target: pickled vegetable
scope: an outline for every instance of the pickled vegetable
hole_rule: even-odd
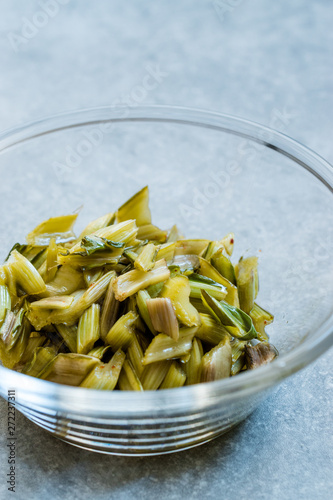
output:
[[[5,367],[51,382],[91,389],[132,391],[161,390],[217,381],[261,366],[274,360],[279,353],[268,341],[267,327],[275,318],[256,303],[259,288],[258,257],[242,257],[235,265],[231,259],[235,242],[233,232],[213,242],[207,238],[185,239],[176,225],[166,230],[153,223],[149,205],[149,189],[144,187],[116,210],[108,213],[87,224],[77,239],[73,229],[77,214],[48,218],[27,235],[27,243],[15,243],[0,270],[0,360]]]

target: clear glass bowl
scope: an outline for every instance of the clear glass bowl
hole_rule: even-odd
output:
[[[129,196],[146,184],[150,186],[153,221],[161,227],[170,227],[175,221],[187,236],[217,239],[232,230],[235,234],[235,258],[256,253],[260,258],[260,290],[258,302],[275,314],[275,322],[269,329],[271,340],[280,351],[280,357],[270,365],[217,382],[163,391],[142,393],[96,391],[59,385],[25,376],[0,366],[0,393],[6,399],[8,389],[16,389],[16,407],[31,420],[67,442],[87,449],[111,454],[134,455],[160,454],[192,447],[208,441],[225,432],[249,415],[272,388],[282,380],[310,363],[331,346],[333,337],[333,310],[332,207],[333,171],[330,165],[310,150],[282,134],[246,120],[206,111],[164,106],[139,106],[91,109],[59,115],[0,134],[1,204],[0,236],[2,260],[15,241],[22,241],[31,228],[50,216],[71,212],[83,205],[79,219],[81,228],[90,220],[117,207]]]

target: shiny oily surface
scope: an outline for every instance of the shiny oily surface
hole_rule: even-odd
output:
[[[163,228],[177,222],[187,237],[204,237],[214,239],[230,231],[236,234],[235,261],[241,249],[247,248],[247,256],[259,251],[260,285],[260,305],[273,312],[276,321],[267,330],[281,355],[271,365],[219,382],[152,393],[139,394],[114,392],[110,393],[67,387],[29,378],[1,367],[1,395],[5,397],[9,388],[16,388],[18,407],[28,418],[65,440],[82,447],[107,453],[126,454],[158,454],[191,447],[207,441],[229,429],[247,416],[274,385],[310,362],[328,349],[332,342],[332,261],[330,257],[332,237],[332,170],[324,160],[286,136],[240,119],[202,111],[156,106],[145,106],[129,110],[125,108],[103,108],[61,115],[1,135],[0,169],[15,165],[15,175],[4,188],[1,207],[5,216],[0,224],[1,248],[6,249],[18,240],[23,241],[24,235],[41,220],[59,213],[59,199],[62,213],[69,213],[84,204],[80,217],[82,224],[120,204],[132,193],[143,185],[150,184],[152,221]],[[19,206],[14,214],[6,209],[14,188],[29,207],[29,216],[25,217],[25,206]]]

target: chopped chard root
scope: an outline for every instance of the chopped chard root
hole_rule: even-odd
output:
[[[248,345],[245,346],[245,352],[246,364],[248,369],[254,369],[271,362],[278,356],[278,352],[276,348],[271,344],[262,342],[254,346]]]

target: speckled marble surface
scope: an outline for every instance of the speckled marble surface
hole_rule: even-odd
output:
[[[146,2],[119,2],[103,0],[96,2],[70,0],[1,2],[0,35],[0,130],[59,111],[122,102],[164,103],[200,107],[239,115],[277,128],[296,138],[333,162],[332,129],[333,80],[331,66],[333,35],[333,10],[329,0],[268,2],[263,0],[212,1]],[[193,450],[163,457],[143,458],[124,458],[101,456],[77,449],[55,439],[21,416],[17,415],[17,486],[15,495],[6,491],[7,451],[5,444],[7,417],[6,404],[0,400],[0,498],[85,499],[187,498],[264,499],[330,499],[332,494],[332,398],[333,388],[331,351],[314,364],[285,382],[240,426],[222,438]],[[148,70],[157,66],[164,75],[159,84],[144,95],[138,91]],[[41,15],[41,4],[45,6],[47,14]]]

